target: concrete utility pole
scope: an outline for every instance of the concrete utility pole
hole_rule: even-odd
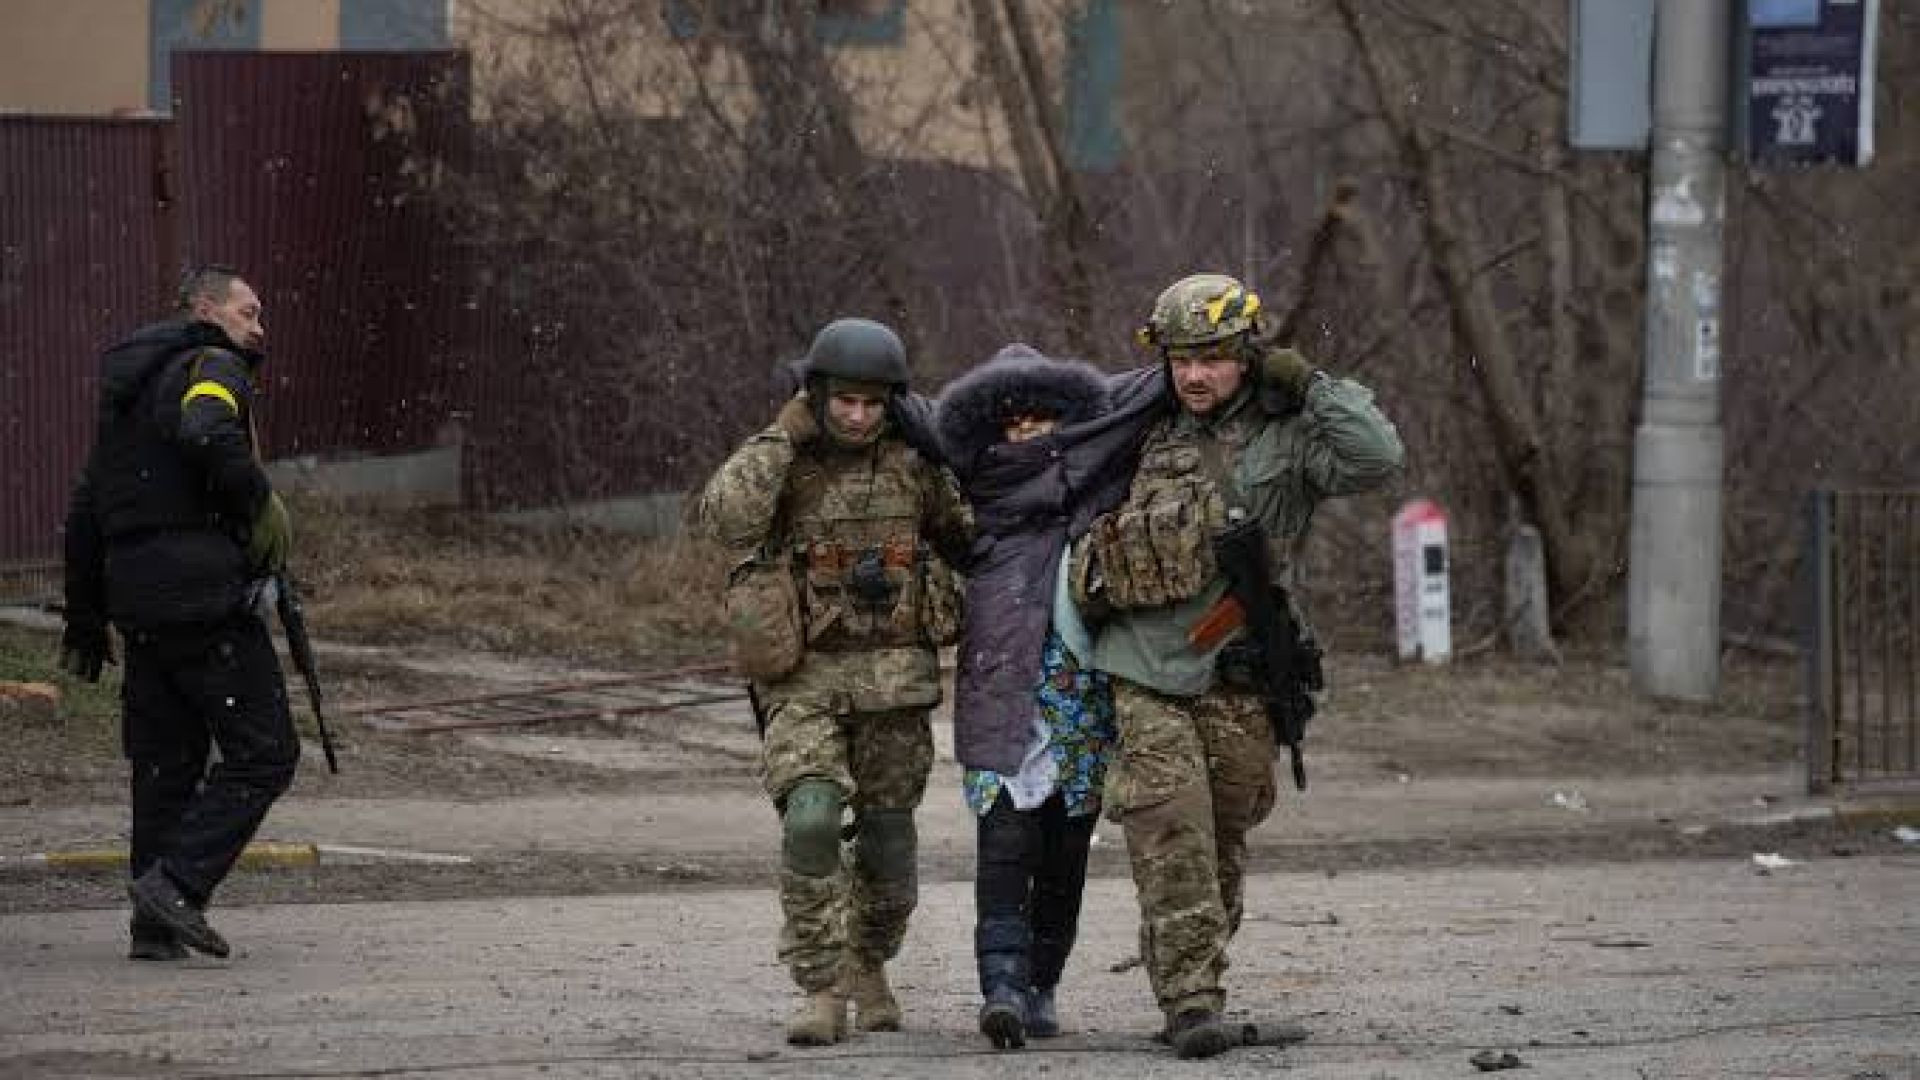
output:
[[[1628,607],[1630,665],[1636,690],[1659,697],[1704,701],[1716,696],[1719,681],[1723,448],[1719,381],[1725,180],[1724,147],[1730,28],[1728,0],[1659,0],[1655,27],[1643,409],[1635,440]]]

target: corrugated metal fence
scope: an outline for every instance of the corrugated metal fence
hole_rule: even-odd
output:
[[[266,308],[270,356],[262,410],[264,438],[271,456],[348,451],[377,453],[430,447],[462,410],[473,367],[469,260],[420,196],[413,151],[458,161],[465,135],[468,103],[467,59],[457,53],[205,53],[176,53],[172,75],[180,106],[173,121],[0,117],[0,491],[0,569],[57,561],[66,492],[92,438],[96,356],[110,342],[164,313],[182,265],[207,260],[236,265],[260,291]]]
[[[174,54],[186,259],[236,264],[261,293],[266,313],[269,358],[261,413],[269,457],[344,451],[389,452],[431,446],[442,423],[463,407],[461,373],[469,362],[465,260],[420,191],[409,165],[412,153],[457,160],[465,128],[468,96],[467,59],[458,53],[264,53],[208,51]]]
[[[86,452],[93,426],[96,357],[107,344],[160,311],[175,273],[173,186],[168,162],[172,126],[164,120],[105,120],[12,117],[0,119],[0,566],[58,559],[59,529],[69,485]]]
[[[1808,759],[1810,788],[1818,794],[1839,787],[1920,782],[1920,492],[1821,491],[1809,499],[1808,577],[1810,582]]]

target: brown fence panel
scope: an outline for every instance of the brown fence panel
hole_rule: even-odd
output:
[[[1920,491],[1821,491],[1809,499],[1809,592],[1808,751],[1810,788],[1817,794],[1839,787],[1920,783]]]
[[[463,407],[470,360],[468,263],[422,192],[416,162],[458,158],[466,137],[469,86],[467,57],[459,53],[301,53],[175,52],[174,63],[187,258],[236,265],[261,292],[269,338],[262,412],[266,448],[272,457],[345,452],[389,453],[432,446]]]
[[[163,120],[0,117],[0,566],[57,561],[67,491],[92,439],[98,355],[103,348],[162,308],[173,280],[172,205],[167,160],[171,126]]]

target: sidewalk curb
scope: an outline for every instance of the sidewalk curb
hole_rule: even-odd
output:
[[[465,865],[475,861],[472,856],[352,845],[303,842],[255,842],[243,851],[238,861],[240,867],[305,867],[318,865],[323,861],[341,864],[388,862],[448,865]],[[0,869],[15,868],[43,869],[49,872],[85,872],[123,868],[128,864],[129,854],[125,846],[69,849],[15,856],[0,855]]]

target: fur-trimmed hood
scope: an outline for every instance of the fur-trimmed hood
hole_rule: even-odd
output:
[[[1106,398],[1102,373],[1082,362],[1051,359],[1028,345],[1017,343],[1002,348],[990,359],[949,383],[937,398],[935,424],[948,460],[963,472],[971,469],[981,451],[1004,438],[1003,428],[1006,418],[1023,413],[1040,413],[1057,417],[1063,426],[1091,418],[1100,412]]]

